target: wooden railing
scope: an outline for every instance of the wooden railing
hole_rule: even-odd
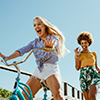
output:
[[[70,100],[68,99],[73,100],[84,100],[83,97],[83,93],[78,89],[66,82],[64,82],[64,92],[65,100]],[[71,91],[70,92],[68,88],[70,88]],[[70,93],[72,95],[69,95],[69,91]]]
[[[66,82],[63,82],[64,86],[64,92],[65,100],[70,100],[68,99],[73,100],[83,100],[83,96],[82,92],[73,86]],[[6,70],[14,72],[17,72],[17,70],[13,68],[1,65],[0,64],[0,68]],[[22,74],[30,76],[32,75],[32,73],[24,72],[26,71],[21,71],[21,75]],[[70,92],[71,96],[68,94],[69,92],[68,88],[70,87],[71,89],[71,94]],[[76,92],[74,91],[77,91],[77,95],[76,97]],[[52,100],[53,100],[53,99],[52,98]]]
[[[17,70],[13,68],[1,65],[0,64],[0,68],[6,70],[14,72],[16,72],[17,74]],[[26,72],[25,71],[21,71],[21,75],[22,74],[30,76],[32,75],[32,73]]]

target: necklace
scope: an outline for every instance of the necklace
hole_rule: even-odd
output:
[[[86,54],[91,52],[88,50],[83,52],[83,51],[81,52]]]

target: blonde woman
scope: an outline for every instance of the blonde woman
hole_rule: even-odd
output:
[[[77,40],[78,44],[81,45],[82,50],[78,48],[75,49],[75,58],[76,66],[75,64],[76,70],[80,70],[80,79],[79,77],[80,82],[80,86],[82,91],[85,98],[85,100],[96,100],[96,97],[98,89],[98,84],[100,81],[100,69],[97,65],[97,56],[96,52],[93,51],[92,53],[89,49],[89,46],[93,43],[93,39],[91,33],[87,32],[81,32],[78,37]]]
[[[53,95],[54,99],[55,100],[65,100],[64,97],[62,86],[62,81],[59,68],[58,63],[59,58],[64,56],[67,49],[65,48],[64,41],[64,37],[58,28],[50,23],[44,18],[40,17],[35,17],[33,23],[34,28],[38,36],[38,38],[37,38],[29,43],[29,44],[15,51],[14,53],[7,57],[3,55],[0,52],[0,56],[3,56],[6,61],[23,55],[31,50],[32,48],[37,47],[47,47],[54,48],[55,50],[55,52],[48,52],[41,50],[36,50],[33,52],[36,58],[37,67],[36,68],[33,74],[34,75],[30,77],[26,84],[31,88],[33,97],[34,97],[37,92],[41,89],[41,84],[40,82],[45,80],[47,85],[51,91]],[[24,93],[23,91],[23,95],[25,96],[26,100],[28,99]],[[27,90],[26,87],[25,89]]]

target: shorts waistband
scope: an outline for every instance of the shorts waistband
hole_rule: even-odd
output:
[[[93,68],[95,66],[87,66],[82,68],[81,69]]]

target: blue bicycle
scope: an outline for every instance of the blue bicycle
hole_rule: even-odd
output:
[[[14,85],[14,90],[12,96],[7,100],[20,100],[18,99],[23,100],[25,100],[24,96],[22,95],[21,90],[24,91],[27,96],[29,100],[33,100],[33,98],[31,90],[29,86],[28,85],[21,82],[20,81],[20,75],[21,73],[19,67],[17,65],[26,61],[32,53],[34,50],[39,49],[47,51],[55,51],[55,49],[49,48],[40,48],[37,47],[33,48],[33,49],[23,61],[18,62],[14,61],[13,63],[9,64],[7,63],[3,57],[1,57],[3,61],[3,62],[6,66],[10,66],[14,65],[17,70],[18,74]],[[46,99],[47,97],[47,93],[46,95],[48,88],[49,87],[47,87],[42,83],[41,83],[44,88],[44,92],[45,92],[43,100],[48,100]],[[23,87],[23,86],[27,88],[29,92],[29,94]]]

